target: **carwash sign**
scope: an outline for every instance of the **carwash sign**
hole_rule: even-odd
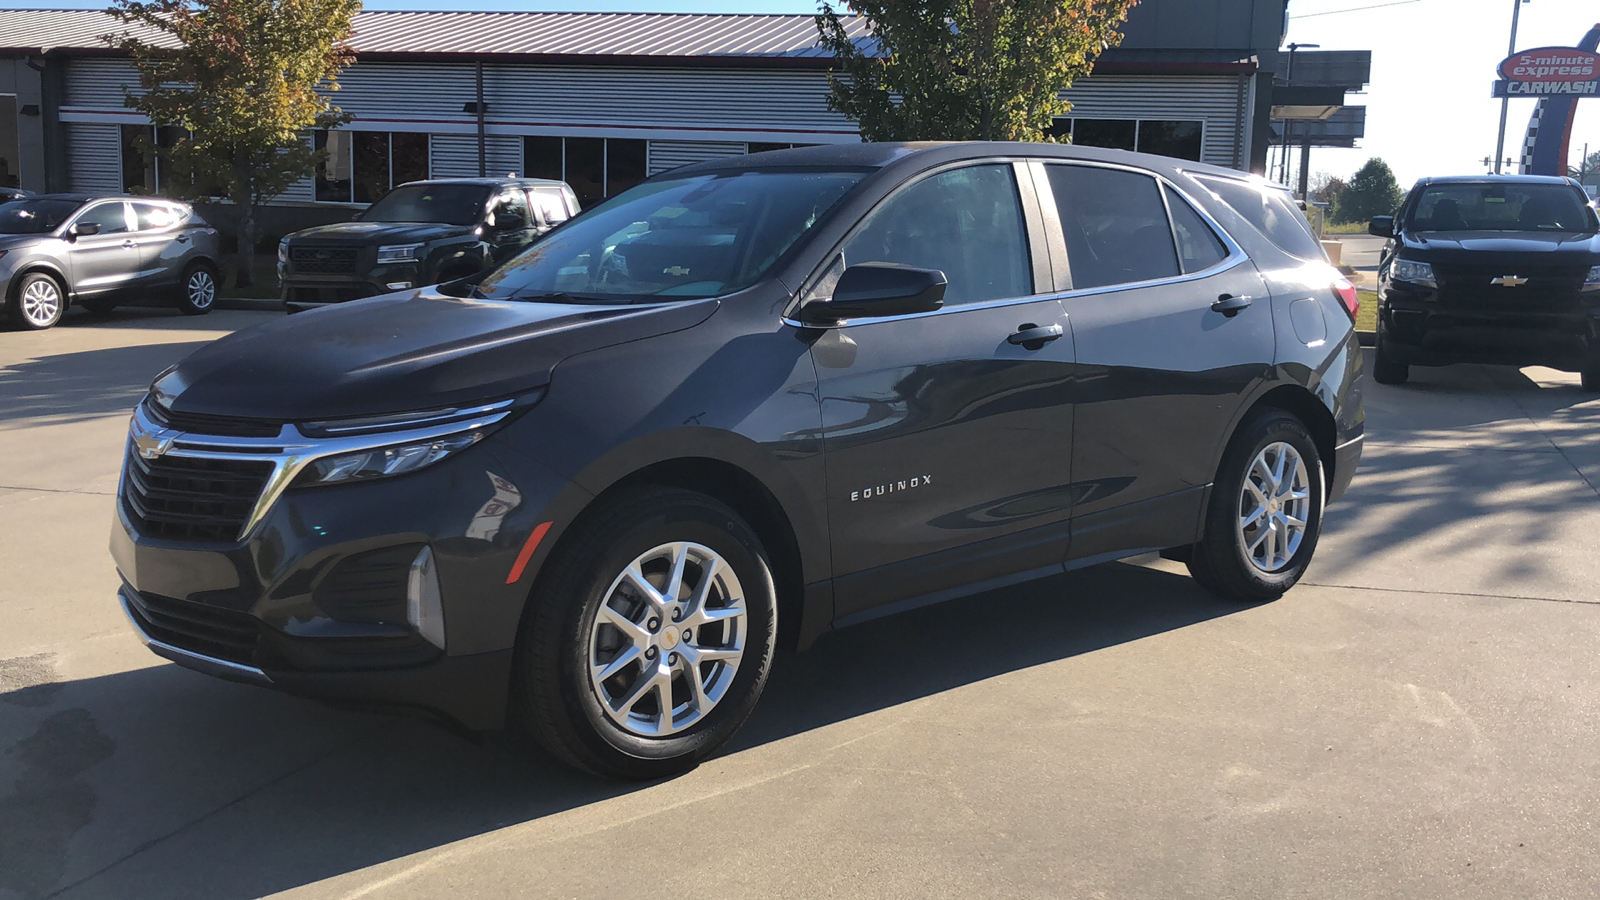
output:
[[[1543,48],[1522,52],[1504,61],[1500,67],[1501,80],[1496,83],[1494,93],[1496,98],[1565,96],[1588,97],[1600,96],[1600,54],[1575,48]]]

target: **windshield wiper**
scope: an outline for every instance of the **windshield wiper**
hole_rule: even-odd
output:
[[[549,292],[521,292],[512,294],[508,299],[517,301],[583,304],[595,303],[614,304],[618,302],[616,298],[606,295],[574,293],[563,291],[551,291]]]

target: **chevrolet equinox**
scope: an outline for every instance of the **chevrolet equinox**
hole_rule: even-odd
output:
[[[1353,333],[1356,293],[1329,264],[1287,192],[1234,171],[1149,156],[1051,145],[973,144],[809,147],[692,165],[658,176],[569,222],[487,275],[316,310],[229,335],[161,373],[133,415],[111,547],[122,581],[120,603],[152,651],[201,672],[348,705],[418,708],[472,730],[519,727],[563,761],[615,778],[655,778],[688,769],[715,752],[753,711],[779,645],[804,648],[825,631],[916,605],[1152,551],[1183,562],[1205,589],[1237,603],[1275,600],[1302,578],[1316,547],[1325,506],[1351,483],[1363,437],[1361,357]]]

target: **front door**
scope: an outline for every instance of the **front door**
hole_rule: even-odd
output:
[[[1268,373],[1275,356],[1274,328],[1267,290],[1253,264],[1225,240],[1183,196],[1151,176],[1127,170],[1080,165],[1048,164],[1040,201],[1056,207],[1069,263],[1062,302],[1072,324],[1077,347],[1076,434],[1072,473],[1081,493],[1074,514],[1071,557],[1081,559],[1135,549],[1160,549],[1193,541],[1204,497],[1240,403]]]
[[[1049,282],[1043,271],[1036,284],[1028,234],[1038,211],[1029,183],[1023,200],[1012,164],[987,164],[954,169],[925,177],[883,202],[846,243],[831,272],[859,262],[888,262],[942,270],[949,281],[944,308],[937,313],[852,322],[827,330],[813,345],[821,393],[837,616],[844,617],[906,597],[957,591],[970,584],[1061,563],[1070,508],[1072,413],[1069,398],[1073,343],[1059,302],[1037,295]],[[1047,335],[1042,341],[1010,342],[1023,332]]]
[[[504,261],[529,245],[537,232],[532,217],[526,193],[514,188],[507,190],[495,199],[485,223],[485,238],[490,245],[490,255],[495,262]]]
[[[140,257],[137,245],[132,238],[127,205],[124,201],[112,200],[98,203],[81,212],[68,229],[85,223],[100,226],[97,234],[79,236],[71,240],[67,254],[74,293],[81,296],[101,294],[119,290],[129,286],[140,268]]]

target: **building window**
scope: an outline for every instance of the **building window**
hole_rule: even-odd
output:
[[[428,172],[428,134],[325,130],[313,133],[314,148],[327,154],[315,173],[315,199],[323,202],[372,203],[393,187],[411,181],[426,179]]]
[[[527,136],[524,140],[524,166],[526,176],[564,181],[571,187],[585,208],[628,189],[644,180],[647,170],[647,142],[643,140],[571,137]]]
[[[1074,144],[1079,146],[1129,150],[1196,161],[1202,158],[1204,125],[1199,121],[1175,120],[1150,120],[1074,119],[1056,119],[1056,125],[1045,132],[1052,137],[1070,136]]]
[[[159,150],[172,148],[185,133],[182,129],[169,126],[158,127],[151,125],[122,125],[121,130],[122,176],[123,190],[130,194],[156,195],[166,191],[176,191],[183,185],[178,173],[173,171],[169,161],[163,159]]]

